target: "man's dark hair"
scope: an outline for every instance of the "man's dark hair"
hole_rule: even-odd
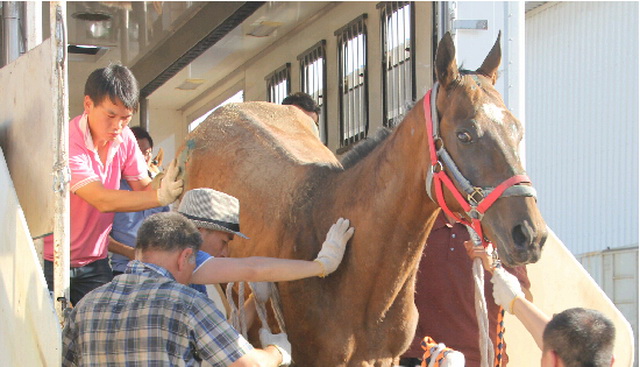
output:
[[[153,140],[148,132],[143,128],[139,126],[135,126],[130,128],[134,135],[136,139],[136,140],[147,139],[149,142],[151,149],[154,145]]]
[[[191,248],[196,252],[199,250],[202,243],[202,238],[198,230],[193,223],[182,215],[176,212],[164,212],[154,214],[146,218],[141,225],[137,233],[136,246],[141,252],[150,249],[152,250],[174,252],[172,251],[181,251],[187,248]]]
[[[319,115],[321,110],[319,106],[317,105],[315,101],[309,94],[302,92],[296,92],[284,98],[281,104],[284,105],[294,105],[299,107],[303,109],[308,112],[314,112]]]
[[[139,90],[137,80],[133,74],[127,67],[117,63],[113,63],[106,67],[94,70],[89,76],[85,84],[85,89],[84,94],[90,97],[94,104],[99,105],[107,96],[115,105],[119,99],[126,108],[133,110],[134,112],[138,110]]]
[[[598,311],[581,308],[572,308],[555,315],[545,328],[543,335],[544,351],[553,350],[564,363],[565,367],[601,367],[610,366],[613,352],[613,346],[615,335],[615,328],[612,322],[604,315]]]

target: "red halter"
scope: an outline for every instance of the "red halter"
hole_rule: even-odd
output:
[[[530,196],[535,197],[535,190],[530,186],[531,182],[527,175],[517,175],[510,177],[494,188],[483,188],[470,185],[466,200],[445,171],[443,164],[440,160],[441,155],[447,154],[443,144],[438,151],[434,141],[440,139],[439,134],[434,132],[437,127],[437,112],[435,106],[435,96],[437,92],[438,84],[437,82],[424,98],[424,110],[431,164],[430,168],[434,183],[437,202],[447,215],[468,226],[475,230],[481,240],[484,247],[488,246],[489,242],[483,235],[481,220],[484,214],[497,199],[504,196]],[[445,185],[468,216],[468,220],[450,210],[444,198],[443,184]],[[460,178],[466,180],[459,172],[453,161],[449,159],[447,166],[451,170],[457,171]],[[519,186],[517,192],[504,193],[513,186]],[[427,193],[431,197],[430,182],[427,178]],[[524,187],[523,183],[530,184]],[[432,104],[432,93],[433,95],[433,107]],[[480,200],[476,199],[480,195]]]

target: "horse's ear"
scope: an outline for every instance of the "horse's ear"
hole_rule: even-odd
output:
[[[460,77],[455,57],[455,48],[452,37],[448,31],[443,37],[437,48],[435,67],[438,82],[445,88],[452,82]]]
[[[485,76],[491,79],[493,84],[495,85],[498,75],[498,68],[500,64],[501,60],[501,48],[500,44],[501,36],[501,31],[499,31],[497,39],[493,47],[485,59],[482,65],[476,72]]]

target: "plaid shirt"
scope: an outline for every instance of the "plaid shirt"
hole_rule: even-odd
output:
[[[225,318],[209,299],[201,293],[177,282],[166,269],[152,264],[132,261],[123,275],[118,276],[111,282],[87,294],[72,311],[63,333],[63,366],[199,366],[202,359],[214,366],[227,366],[252,350],[252,346],[228,324]]]

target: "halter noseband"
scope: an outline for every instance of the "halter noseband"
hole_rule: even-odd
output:
[[[424,98],[423,103],[428,139],[431,166],[427,171],[426,190],[430,198],[435,202],[451,217],[475,230],[485,247],[490,243],[483,235],[481,223],[484,214],[495,201],[501,197],[524,196],[536,198],[536,191],[531,185],[531,181],[527,175],[515,175],[507,179],[495,187],[482,187],[474,186],[464,177],[447,151],[439,134],[439,122],[436,104],[436,99],[438,88],[437,81]],[[450,210],[444,198],[443,184],[447,187],[469,218],[468,220]],[[467,195],[466,200],[445,171],[444,166],[448,168],[454,178]],[[436,199],[432,198],[431,189],[435,180],[435,187]],[[441,144],[436,148],[436,140]]]

